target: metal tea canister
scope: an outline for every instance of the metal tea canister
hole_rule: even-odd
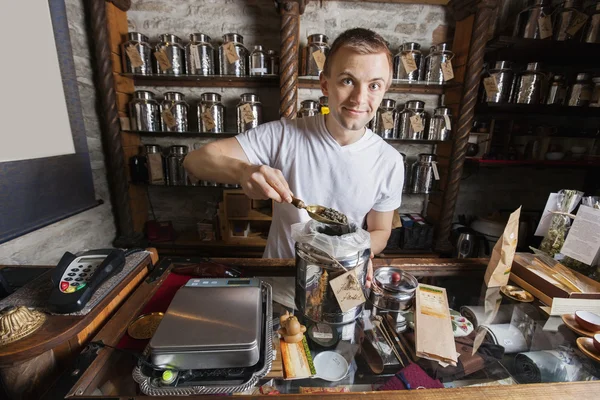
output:
[[[268,50],[267,55],[267,74],[270,75],[279,75],[280,58],[279,57],[278,53],[274,50]]]
[[[211,133],[223,133],[225,130],[225,108],[221,101],[221,95],[214,93],[203,93],[200,97],[200,101],[197,106],[197,114],[199,129],[200,132]]]
[[[549,85],[549,89],[546,98],[545,104],[552,105],[550,104],[560,105],[564,104],[566,99],[567,91],[567,87],[564,75],[560,74],[554,74]]]
[[[422,74],[423,70],[422,65],[423,56],[418,43],[414,42],[409,42],[401,45],[399,49],[399,53],[394,57],[393,78],[408,81],[410,82],[422,80]]]
[[[187,74],[192,75],[208,76],[215,74],[214,55],[214,49],[210,42],[211,38],[207,35],[200,33],[193,33],[189,35],[190,42],[185,47],[186,69]]]
[[[432,140],[445,141],[450,140],[452,131],[451,120],[451,112],[450,108],[446,107],[439,107],[435,109],[434,114],[430,119],[427,140]]]
[[[178,36],[171,34],[161,34],[159,37],[159,42],[155,47],[154,57],[155,63],[155,69],[157,74],[174,75],[181,75],[185,74],[185,49],[182,41]]]
[[[417,161],[412,165],[412,175],[410,189],[411,193],[425,194],[433,192],[434,187],[434,181],[440,179],[437,171],[436,158],[436,154],[419,154]]]
[[[508,61],[496,61],[494,68],[489,70],[489,77],[485,77],[484,78],[484,87],[486,87],[485,101],[489,103],[509,103],[511,91],[514,79],[514,72],[512,69],[512,62]],[[485,85],[487,78],[493,79],[491,87]]]
[[[152,47],[149,43],[149,38],[141,33],[135,32],[129,32],[127,35],[128,40],[122,44],[122,59],[123,67],[126,73],[148,75],[152,74]]]
[[[514,88],[513,103],[524,104],[539,104],[544,101],[544,97],[547,92],[547,76],[541,70],[541,65],[538,63],[528,63],[526,70],[518,74]]]
[[[600,0],[595,6],[595,11],[590,15],[586,24],[582,39],[583,42],[588,43],[600,43]]]
[[[319,114],[319,104],[317,101],[311,100],[305,100],[301,102],[301,107],[299,111],[299,116],[302,117],[310,117]]]
[[[534,0],[532,5],[525,8],[518,14],[516,23],[513,32],[513,36],[516,37],[528,39],[543,39],[552,38],[553,33],[551,16],[552,14],[551,0]]]
[[[563,41],[572,39],[579,40],[581,37],[583,31],[583,27],[587,19],[587,15],[582,12],[582,0],[565,0],[558,9],[554,10],[553,39],[559,41]]]
[[[160,107],[158,102],[155,98],[154,92],[149,91],[139,90],[134,92],[134,96],[129,105],[130,126],[132,130],[137,131],[157,132],[161,130],[161,126]]]
[[[152,144],[148,144],[144,146],[147,160],[148,178],[148,183],[152,185],[165,185],[164,164],[161,146]]]
[[[303,61],[301,67],[301,75],[306,76],[319,76],[323,69],[326,57],[329,51],[328,38],[322,34],[314,34],[307,37],[308,43],[303,49]]]
[[[405,103],[404,109],[396,114],[396,119],[395,123],[397,135],[395,136],[399,139],[410,140],[423,140],[425,137],[427,118],[427,114],[424,110],[425,102],[418,100],[412,100]]]
[[[253,50],[250,54],[250,76],[258,76],[267,75],[268,71],[267,65],[268,63],[267,53],[263,49],[262,45],[255,45]]]
[[[576,82],[570,87],[567,97],[566,105],[571,106],[588,106],[592,97],[593,85],[591,79],[591,75],[588,73],[579,73],[576,78]]]
[[[249,75],[248,66],[249,53],[243,43],[243,36],[235,33],[229,33],[222,36],[223,44],[218,48],[219,74],[224,75],[231,75],[240,77]]]
[[[263,119],[263,114],[262,105],[257,94],[247,93],[240,96],[240,101],[237,106],[237,132],[242,133],[248,130],[256,127],[262,123]]]
[[[395,108],[397,103],[391,99],[383,99],[376,113],[373,123],[372,129],[374,133],[386,139],[391,139],[395,138],[394,121],[396,112]]]
[[[164,95],[164,99],[161,104],[161,111],[162,127],[163,131],[172,132],[184,132],[188,131],[188,112],[189,106],[185,100],[185,96],[181,93],[177,92],[166,92]]]
[[[184,159],[188,151],[188,147],[184,145],[174,145],[170,147],[169,155],[167,157],[167,169],[168,173],[167,178],[167,185],[172,186],[187,186],[188,182],[187,172],[183,166]]]
[[[450,49],[450,43],[442,43],[437,45],[431,46],[429,54],[425,58],[425,66],[424,79],[429,83],[441,84],[453,78],[453,74],[451,62],[455,54]]]

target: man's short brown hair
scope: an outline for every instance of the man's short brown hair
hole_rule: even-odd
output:
[[[336,38],[331,47],[324,64],[323,72],[325,76],[330,77],[331,64],[336,54],[341,48],[348,47],[360,54],[372,54],[383,53],[387,56],[391,74],[393,67],[393,57],[389,49],[387,42],[378,34],[370,30],[362,28],[354,28],[345,31]]]

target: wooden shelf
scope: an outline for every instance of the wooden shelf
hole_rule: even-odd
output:
[[[386,93],[404,93],[427,94],[443,94],[445,89],[455,87],[459,87],[461,83],[456,83],[452,82],[444,85],[434,84],[429,84],[425,82],[414,83],[402,82],[393,79],[393,83]],[[311,89],[320,89],[319,79],[316,77],[308,77],[299,77],[298,82],[298,88]]]
[[[600,118],[600,107],[574,107],[559,105],[529,104],[516,104],[478,103],[475,109],[476,115],[486,115],[503,118],[514,118],[515,116],[524,117],[546,116],[561,117],[575,117]]]
[[[525,39],[507,36],[500,36],[489,41],[486,47],[487,53],[493,53],[495,59],[526,63],[527,62],[540,62],[552,65],[573,66],[577,66],[581,68],[589,68],[597,70],[600,66],[600,44],[595,44],[583,43],[575,41],[562,41],[530,39]]]
[[[259,211],[254,209],[250,209],[247,217],[227,217],[228,220],[241,221],[272,221],[272,216]]]
[[[122,130],[122,132],[130,133],[134,134],[138,134],[142,136],[161,137],[174,137],[197,138],[216,138],[214,139],[233,137],[238,135],[238,133],[229,132],[219,133],[195,132],[178,132],[156,131],[142,131],[126,130]]]
[[[557,168],[563,167],[568,168],[587,168],[589,167],[596,168],[600,167],[600,160],[595,161],[577,160],[560,160],[556,161],[544,160],[500,160],[478,159],[466,157],[465,163],[477,165],[483,167],[507,167],[530,166],[537,166]]]
[[[170,87],[174,86],[185,87],[227,87],[250,88],[273,87],[279,87],[279,76],[272,75],[268,76],[254,76],[242,77],[219,75],[208,76],[190,75],[160,75],[154,74],[150,75],[132,74],[122,73],[121,76],[133,78],[135,86],[161,86]]]

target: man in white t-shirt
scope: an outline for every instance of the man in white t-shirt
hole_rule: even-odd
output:
[[[400,153],[365,126],[374,116],[392,80],[392,56],[383,38],[370,30],[358,28],[343,32],[333,43],[320,78],[321,91],[328,97],[330,114],[291,120],[285,119],[263,124],[236,137],[216,141],[188,154],[184,162],[185,169],[197,179],[240,184],[247,195],[254,199],[275,199],[272,221],[264,257],[275,258],[294,258],[294,250],[291,232],[291,224],[309,220],[308,214],[290,204],[293,195],[308,204],[318,204],[338,210],[360,226],[365,225],[370,234],[372,255],[385,249],[391,231],[393,212],[400,206],[404,175],[403,159]]]

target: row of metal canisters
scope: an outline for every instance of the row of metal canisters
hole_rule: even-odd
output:
[[[583,8],[584,0],[564,0],[556,8],[552,6],[552,0],[532,0],[529,5],[518,14],[512,36],[529,39],[550,39],[559,41],[572,40],[587,43],[600,43],[600,0],[592,7]]]
[[[190,132],[188,114],[190,107],[182,93],[176,92],[164,92],[164,99],[160,103],[156,100],[153,92],[144,90],[134,91],[134,97],[129,104],[130,128],[135,131],[158,132]],[[225,119],[225,108],[221,102],[221,96],[216,93],[202,93],[196,107],[199,132],[214,133],[222,133],[226,132]],[[241,133],[258,126],[263,122],[263,110],[258,95],[250,93],[240,95],[240,100],[236,107],[236,118],[237,132]]]
[[[403,108],[397,108],[395,100],[387,99],[383,99],[377,111],[375,116],[369,125],[373,132],[385,139],[422,140],[446,141],[451,139],[452,127],[451,116],[451,110],[447,107],[439,107],[434,110],[433,116],[429,119],[429,114],[424,110],[425,102],[418,100],[413,100],[406,102]]]
[[[301,102],[301,106],[297,114],[297,118],[307,117],[311,117],[316,115],[321,114],[325,115],[329,113],[328,100],[328,96],[321,96],[318,101],[308,99]]]
[[[513,64],[508,61],[497,61],[494,68],[483,74],[482,81],[484,102],[491,103],[545,104],[551,105],[584,106],[600,107],[600,77],[592,78],[591,73],[578,73],[575,78],[569,83],[564,74],[555,74],[543,71],[541,63],[529,63],[524,71],[516,72]]]
[[[223,42],[215,51],[209,36],[201,33],[193,33],[189,35],[189,42],[184,45],[182,39],[172,34],[160,34],[158,43],[154,47],[150,44],[147,36],[137,32],[129,32],[127,41],[122,44],[122,60],[125,72],[136,74],[149,75],[153,73],[167,75],[198,75],[202,76],[219,75],[248,76],[279,75],[279,57],[276,51],[272,50],[267,51],[260,45],[256,45],[250,53],[243,43],[243,36],[235,33],[229,33],[222,36]]]

